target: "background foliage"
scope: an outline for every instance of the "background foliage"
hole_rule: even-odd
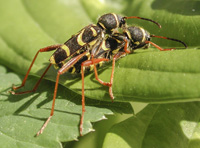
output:
[[[50,123],[41,136],[35,138],[34,135],[44,122],[49,115],[51,106],[52,95],[56,75],[56,71],[52,68],[47,75],[38,90],[37,93],[17,96],[12,96],[6,92],[11,89],[12,84],[20,84],[34,55],[39,48],[58,43],[63,43],[72,35],[88,24],[92,23],[96,23],[98,17],[103,14],[109,12],[114,12],[126,16],[139,16],[155,20],[162,25],[162,29],[160,29],[152,23],[139,20],[128,20],[128,25],[139,25],[147,29],[150,33],[179,39],[185,42],[189,48],[185,49],[178,43],[160,39],[153,39],[153,42],[163,47],[176,47],[180,50],[161,52],[154,48],[146,50],[141,49],[117,62],[116,66],[113,89],[115,97],[115,103],[111,103],[109,97],[107,88],[100,85],[94,80],[94,74],[87,74],[85,81],[85,91],[87,99],[86,113],[84,123],[84,134],[94,130],[91,123],[104,119],[106,115],[116,113],[133,114],[132,108],[129,102],[136,101],[150,104],[144,108],[137,105],[136,112],[142,110],[138,114],[130,115],[130,118],[114,125],[109,131],[109,126],[117,122],[117,117],[110,120],[106,129],[102,121],[103,128],[97,129],[96,137],[100,142],[92,147],[169,147],[199,147],[200,128],[199,125],[199,103],[193,101],[198,101],[200,96],[200,50],[199,33],[200,27],[199,23],[200,15],[199,1],[157,0],[119,0],[115,1],[111,0],[99,0],[95,1],[89,0],[58,0],[46,1],[24,0],[6,1],[0,0],[0,18],[1,22],[0,29],[0,62],[2,65],[0,68],[0,78],[1,76],[0,89],[1,108],[0,117],[0,141],[7,147],[70,147],[68,146],[78,147],[86,141],[90,141],[87,137],[76,143],[68,141],[77,140],[79,119],[81,111],[81,80],[79,76],[73,76],[66,74],[61,77],[55,114]],[[27,84],[23,90],[27,90],[32,88],[47,65],[49,57],[53,53],[43,53],[38,58],[32,70]],[[101,78],[108,82],[111,69],[111,64],[110,64],[99,71]],[[98,130],[106,132],[102,135],[98,134]],[[105,139],[103,135],[107,132]]]

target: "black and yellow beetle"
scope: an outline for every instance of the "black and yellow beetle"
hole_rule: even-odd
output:
[[[140,47],[144,44],[151,43],[153,42],[142,40],[140,43],[133,41],[134,37],[135,37],[136,30],[131,28],[126,25],[126,19],[136,18],[139,19],[150,21],[156,24],[160,27],[158,23],[152,20],[134,16],[130,17],[122,17],[119,15],[112,13],[101,16],[96,24],[91,24],[87,26],[82,29],[63,44],[53,45],[42,48],[37,52],[25,76],[21,85],[17,87],[14,86],[12,87],[14,91],[10,91],[13,95],[22,94],[33,92],[35,92],[39,85],[42,79],[51,66],[52,65],[59,69],[57,73],[53,99],[52,107],[50,115],[42,127],[38,132],[37,135],[41,134],[45,128],[52,117],[54,112],[55,102],[57,91],[59,79],[60,75],[61,75],[68,71],[72,73],[81,72],[82,80],[82,113],[80,123],[80,135],[82,135],[83,127],[83,121],[85,109],[84,84],[84,72],[87,68],[91,70],[91,67],[94,67],[95,77],[100,83],[109,87],[109,93],[112,101],[114,97],[112,93],[112,89],[113,79],[114,72],[115,60],[130,53],[129,49],[135,49]],[[24,86],[30,71],[37,57],[40,52],[47,52],[55,50],[55,51],[50,58],[50,63],[32,90],[21,92],[14,92],[18,89]],[[111,77],[110,82],[105,82],[99,79],[96,68],[96,64],[99,65],[103,62],[113,60]],[[118,33],[120,32],[114,30],[122,27],[123,33]],[[136,36],[138,38],[146,36],[143,32],[142,36]],[[140,46],[132,46],[135,44]]]

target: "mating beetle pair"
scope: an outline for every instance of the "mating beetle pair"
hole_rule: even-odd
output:
[[[37,135],[41,134],[45,128],[52,117],[54,112],[55,102],[58,87],[59,77],[66,72],[77,73],[81,73],[82,81],[82,113],[80,121],[80,135],[82,135],[83,127],[83,121],[85,109],[84,84],[84,72],[94,70],[95,77],[100,84],[104,85],[109,87],[109,91],[110,97],[113,101],[114,98],[112,90],[113,79],[114,75],[115,61],[120,58],[130,53],[139,48],[147,47],[151,44],[160,50],[172,50],[170,49],[163,49],[154,43],[150,41],[151,37],[161,38],[176,41],[182,43],[186,47],[187,47],[185,43],[179,40],[160,36],[150,35],[147,31],[140,27],[132,26],[128,26],[125,20],[134,18],[139,19],[150,21],[161,27],[158,23],[152,20],[144,18],[134,16],[128,17],[122,17],[119,15],[113,13],[109,13],[104,15],[99,18],[97,24],[91,24],[87,26],[82,29],[63,44],[53,45],[42,48],[37,52],[29,68],[21,85],[17,87],[13,86],[13,91],[9,91],[13,94],[23,94],[33,92],[38,88],[39,84],[46,73],[52,65],[59,69],[57,73],[52,106],[51,112],[49,117],[46,121],[42,127],[38,132]],[[32,90],[21,92],[16,92],[14,91],[24,86],[30,71],[37,57],[40,52],[48,52],[54,50],[56,50],[50,58],[50,63]],[[97,66],[100,66],[107,61],[112,61],[112,70],[111,75],[110,82],[105,82],[98,78]],[[123,32],[117,32],[120,27]]]

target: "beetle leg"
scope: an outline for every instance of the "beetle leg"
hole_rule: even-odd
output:
[[[175,48],[164,49],[159,46],[156,44],[150,41],[145,41],[146,44],[150,43],[152,45],[161,51],[166,51],[174,49],[177,49]]]
[[[126,52],[119,52],[115,54],[113,58],[112,65],[112,70],[110,80],[109,92],[111,100],[113,101],[114,100],[114,96],[112,91],[112,87],[114,75],[115,65],[115,61],[121,57],[126,55]]]
[[[39,50],[38,51],[34,57],[30,66],[23,80],[21,85],[17,87],[13,85],[12,88],[14,90],[16,90],[24,86],[26,82],[27,78],[34,63],[37,57],[40,52],[48,52],[56,49],[62,45],[60,44],[56,45],[54,45],[48,46],[44,48],[42,48]],[[41,81],[41,80],[44,76],[50,67],[52,65],[50,64],[45,71],[41,77],[39,81],[38,81],[33,89],[34,90],[24,92],[16,93],[13,91],[9,91],[13,94],[22,94],[32,92],[36,90],[38,86]]]
[[[44,72],[38,81],[35,85],[33,89],[31,90],[20,92],[9,91],[11,94],[16,95],[29,93],[34,92],[36,91],[41,81],[45,75],[47,71],[48,71],[52,64],[50,63],[49,65]],[[24,82],[23,86],[25,84]],[[25,79],[25,81],[26,81],[26,80]],[[21,87],[22,87],[22,86],[21,85]],[[18,89],[18,88],[17,87],[17,89]]]
[[[92,60],[91,60],[87,62],[88,66],[93,65],[94,65],[94,71],[96,80],[101,84],[107,86],[111,85],[110,84],[109,82],[105,82],[100,79],[99,79],[97,70],[96,65],[96,64],[101,62],[104,61],[109,61],[109,59],[104,58],[98,59],[94,59],[93,55],[92,57]]]
[[[64,74],[66,72],[75,64],[85,55],[86,55],[87,51],[71,59],[65,64],[64,64],[62,68],[60,68],[57,74],[55,86],[54,90],[54,94],[53,99],[51,111],[50,115],[39,131],[37,132],[37,136],[38,136],[43,133],[44,130],[47,125],[52,117],[54,113],[55,102],[57,93],[59,79],[60,75]],[[82,107],[85,108],[85,106]],[[82,132],[81,130],[80,132]]]

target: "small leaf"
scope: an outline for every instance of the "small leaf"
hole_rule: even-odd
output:
[[[164,105],[149,105],[143,110],[135,116],[132,117],[112,127],[109,132],[106,136],[104,143],[103,148],[121,148],[119,147],[128,148],[153,148],[158,147],[167,148],[171,147],[182,148],[198,148],[200,143],[200,128],[199,124],[200,118],[200,102],[194,102],[192,103],[166,104]]]

